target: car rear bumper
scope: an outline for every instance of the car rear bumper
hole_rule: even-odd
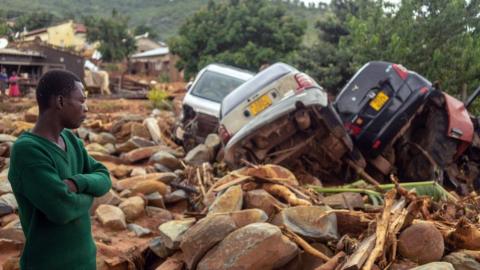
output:
[[[302,110],[308,111],[313,116],[311,120],[321,124],[320,126],[328,130],[329,138],[324,141],[332,145],[323,145],[322,149],[330,149],[328,155],[336,155],[343,156],[344,153],[353,149],[353,143],[344,128],[340,118],[331,105],[328,105],[327,94],[322,90],[314,88],[306,90],[303,93],[292,96],[273,106],[267,109],[237,132],[230,140],[225,148],[225,160],[230,166],[235,167],[241,164],[237,154],[236,153],[238,149],[243,147],[245,143],[266,127],[284,120],[295,121],[295,113]],[[278,143],[272,139],[269,143],[273,144]],[[297,156],[302,153],[292,153],[292,156]],[[339,160],[341,157],[333,157]],[[284,137],[284,142],[288,139]],[[299,151],[304,151],[299,148]]]

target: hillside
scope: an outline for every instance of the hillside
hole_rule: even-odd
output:
[[[2,0],[2,9],[9,14],[20,14],[30,11],[44,11],[52,13],[60,18],[75,18],[79,20],[84,16],[88,15],[101,16],[110,16],[112,9],[116,9],[119,13],[129,16],[132,27],[144,24],[154,29],[161,40],[165,40],[176,33],[178,28],[186,19],[203,6],[207,4],[208,0],[105,0],[101,1],[89,0]],[[308,9],[279,1],[277,4],[288,5],[288,10],[293,16],[305,19],[308,23],[308,35],[305,40],[310,43],[313,37],[313,27],[315,22],[321,14],[321,9]]]

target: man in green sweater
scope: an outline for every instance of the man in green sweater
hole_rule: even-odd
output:
[[[11,164],[8,177],[19,206],[19,215],[26,241],[20,262],[21,269],[69,270],[76,269],[96,269],[96,248],[92,237],[89,210],[92,205],[93,198],[101,196],[109,191],[111,184],[108,169],[88,155],[81,141],[69,129],[77,129],[85,119],[87,109],[84,88],[79,78],[71,72],[60,70],[51,70],[44,74],[39,81],[36,91],[36,97],[39,108],[39,117],[32,131],[23,133],[14,144],[11,155]]]

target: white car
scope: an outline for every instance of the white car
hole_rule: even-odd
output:
[[[181,141],[185,148],[190,148],[199,143],[202,143],[206,136],[211,133],[216,133],[219,125],[219,115],[221,103],[225,97],[236,88],[254,76],[254,73],[234,67],[220,64],[210,64],[200,71],[191,85],[187,87],[188,89],[183,101],[182,112],[180,119],[180,124],[176,127],[175,134],[176,138]]]
[[[349,156],[353,148],[353,144],[345,129],[338,115],[329,102],[327,92],[320,86],[311,77],[284,63],[277,63],[260,72],[247,82],[237,88],[223,100],[221,110],[221,124],[219,128],[219,134],[225,144],[224,153],[224,160],[230,167],[235,168],[243,165],[243,160],[256,164],[279,164],[294,170],[301,167],[313,175],[323,180],[346,179],[350,173],[344,166],[342,160],[345,156]]]

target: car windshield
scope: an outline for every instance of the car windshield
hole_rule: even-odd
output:
[[[196,96],[197,96],[217,102],[221,102],[225,96],[229,94],[233,90],[244,82],[244,80],[237,78],[232,77],[228,75],[206,70],[201,76],[199,80],[195,85],[191,93]]]

